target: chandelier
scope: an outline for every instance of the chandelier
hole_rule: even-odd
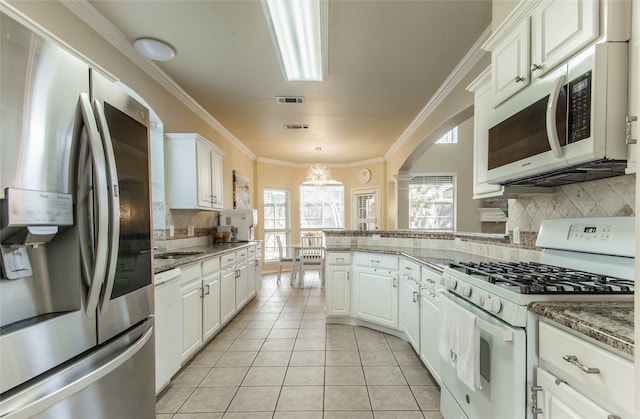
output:
[[[316,163],[309,168],[307,172],[306,178],[309,183],[316,186],[321,186],[330,183],[332,177],[330,169],[325,165],[320,163]],[[316,151],[318,152],[318,161],[319,159],[319,154],[321,150],[321,147],[316,147]]]

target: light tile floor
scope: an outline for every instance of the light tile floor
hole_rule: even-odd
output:
[[[316,272],[308,271],[304,289],[289,285],[286,277],[278,288],[274,275],[265,275],[257,296],[182,369],[157,399],[157,419],[272,418],[277,419],[354,418],[413,418],[442,419],[439,410],[439,389],[409,344],[402,339],[363,327],[326,324],[324,311],[325,297]]]

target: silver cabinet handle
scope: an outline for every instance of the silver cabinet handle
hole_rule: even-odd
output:
[[[210,285],[208,284],[206,285],[205,286],[205,295],[210,295]]]
[[[522,82],[525,80],[524,78],[520,76],[516,76],[515,78],[515,82],[517,83]]]
[[[393,287],[397,287],[397,278],[393,278]]]
[[[542,67],[541,65],[537,64],[535,64],[535,63],[531,65],[530,70],[533,72],[541,69]]]
[[[578,367],[579,369],[588,374],[599,374],[600,372],[599,368],[594,368],[588,367],[584,365],[579,362],[577,357],[573,355],[564,355],[562,359]]]
[[[418,293],[414,291],[413,294],[413,301],[414,303],[417,302],[417,297]]]

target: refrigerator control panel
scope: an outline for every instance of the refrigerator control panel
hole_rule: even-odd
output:
[[[7,188],[6,193],[6,201],[2,209],[2,227],[39,226],[58,226],[73,225],[73,198],[71,194],[56,193],[52,192]]]

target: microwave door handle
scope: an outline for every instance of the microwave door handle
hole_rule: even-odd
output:
[[[94,110],[97,117],[97,121],[100,131],[106,159],[108,178],[107,178],[109,189],[109,241],[110,245],[105,287],[104,288],[102,300],[100,306],[101,313],[105,313],[108,309],[114,284],[118,254],[120,230],[120,209],[119,196],[118,177],[111,137],[103,107],[99,101],[94,99]]]
[[[109,239],[108,192],[106,174],[106,161],[99,133],[89,99],[86,93],[80,93],[79,104],[85,128],[87,144],[93,167],[94,186],[93,184],[94,195],[95,205],[93,209],[96,225],[95,254],[91,255],[87,236],[82,238],[80,247],[84,273],[88,281],[88,290],[86,314],[90,318],[94,317],[107,268],[108,244]],[[82,215],[79,215],[79,224],[86,223]],[[82,162],[84,158],[81,154],[81,167],[85,167]],[[85,144],[80,148],[85,149]],[[82,177],[82,172],[77,175]],[[93,270],[89,265],[93,264]]]
[[[558,104],[560,92],[565,82],[565,76],[560,76],[555,82],[547,104],[546,119],[546,126],[548,142],[555,157],[560,158],[563,156],[563,150],[559,140],[556,121],[556,112]]]

